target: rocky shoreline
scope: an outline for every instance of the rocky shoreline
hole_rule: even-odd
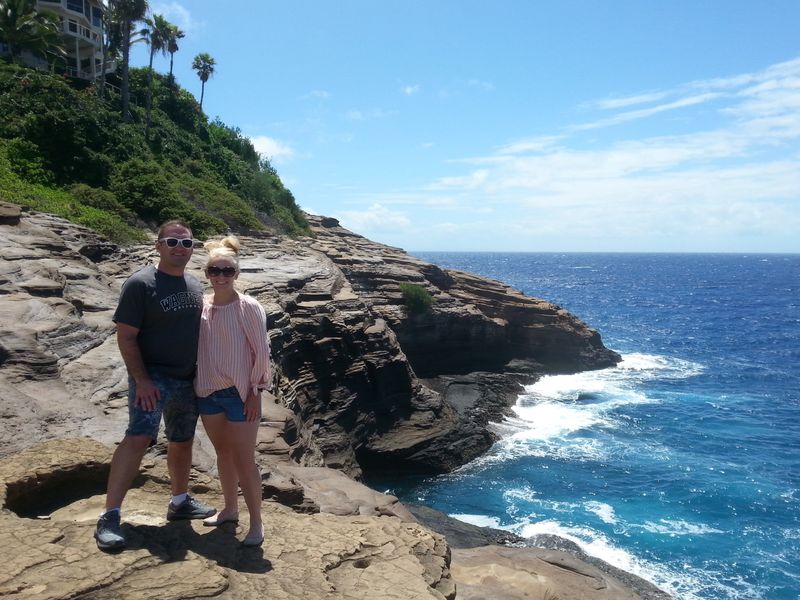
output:
[[[107,571],[87,577],[87,561],[97,554],[90,533],[100,504],[107,460],[126,423],[126,373],[115,344],[111,317],[123,279],[154,258],[151,247],[118,248],[85,229],[53,216],[0,203],[0,289],[0,463],[4,548],[12,549],[16,567],[0,578],[0,592],[11,597],[151,598],[144,583],[168,576],[177,560],[213,566],[207,592],[222,597],[286,597],[477,598],[488,583],[479,575],[497,569],[518,573],[509,580],[531,585],[532,572],[552,583],[554,575],[543,575],[541,557],[499,555],[491,547],[478,557],[465,554],[395,500],[356,482],[374,472],[447,472],[483,453],[497,439],[488,424],[501,419],[515,400],[520,385],[547,373],[565,373],[614,365],[620,357],[604,347],[598,334],[558,306],[525,296],[503,284],[435,266],[345,230],[333,219],[310,216],[314,238],[293,239],[271,234],[243,237],[241,287],[266,307],[277,374],[276,396],[267,400],[258,449],[264,476],[265,511],[275,524],[260,567],[224,554],[227,541],[188,532],[192,546],[165,525],[159,501],[164,497],[163,444],[157,444],[125,513],[131,528],[147,528],[139,549],[113,561],[101,557]],[[637,579],[600,569],[587,558],[542,548],[568,579],[547,588],[567,599],[571,585],[588,585],[585,598],[662,598]],[[193,492],[215,498],[212,451],[199,431]],[[402,281],[424,287],[435,301],[429,310],[417,316],[407,313],[400,288]],[[165,585],[158,598],[187,598],[191,591]],[[332,531],[333,546],[312,535],[316,527]],[[189,266],[199,276],[202,251]],[[303,595],[291,586],[305,580]],[[31,527],[47,533],[30,537]]]

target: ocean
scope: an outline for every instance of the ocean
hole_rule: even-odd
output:
[[[681,600],[798,600],[800,594],[800,255],[676,254],[412,253],[418,257],[443,267],[459,269],[505,282],[527,294],[558,303],[600,332],[605,345],[621,353],[624,361],[615,368],[564,376],[548,376],[522,390],[514,409],[515,416],[495,426],[501,438],[486,455],[444,476],[393,480],[388,489],[405,501],[422,503],[470,523],[506,529],[527,537],[546,532],[575,541],[588,553],[647,580]]]

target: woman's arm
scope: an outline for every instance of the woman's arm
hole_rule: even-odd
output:
[[[245,304],[244,317],[244,325],[247,329],[246,334],[251,343],[251,349],[253,353],[253,365],[250,378],[251,389],[255,392],[261,389],[267,389],[271,388],[272,374],[269,343],[267,332],[266,314],[263,307],[257,301],[253,300]]]

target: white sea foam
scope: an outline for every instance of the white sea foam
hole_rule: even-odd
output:
[[[700,600],[705,597],[726,598],[742,598],[735,589],[724,583],[709,578],[709,572],[682,565],[678,568],[672,568],[662,563],[654,563],[640,558],[616,546],[604,535],[587,527],[574,527],[563,524],[555,520],[546,520],[537,522],[521,523],[507,528],[524,537],[532,537],[538,535],[554,535],[574,542],[585,552],[627,572],[634,574],[652,583],[675,597],[684,600]],[[742,585],[737,584],[738,591],[742,589]],[[761,598],[756,595],[749,598]]]
[[[693,376],[702,371],[703,367],[696,363],[663,356],[634,353],[623,357],[622,363],[613,368],[568,375],[545,376],[535,383],[525,387],[525,393],[520,395],[514,408],[514,416],[497,425],[494,430],[505,440],[497,449],[501,458],[506,459],[521,455],[542,455],[555,453],[566,458],[574,458],[582,454],[595,458],[602,458],[605,450],[593,439],[580,437],[579,432],[604,428],[613,429],[621,425],[619,409],[629,405],[658,402],[639,391],[643,381],[658,378],[675,379]]]
[[[685,379],[696,376],[705,370],[704,366],[698,363],[673,357],[635,353],[624,355],[621,362],[613,369],[629,373],[637,373],[645,379]]]
[[[593,438],[572,436],[568,438],[538,439],[536,430],[528,434],[525,430],[497,442],[489,453],[477,458],[468,465],[468,470],[487,468],[491,466],[524,457],[547,458],[557,458],[561,460],[577,462],[586,461],[602,461],[607,459],[607,448],[601,440]]]
[[[528,424],[527,429],[514,433],[513,438],[521,440],[544,440],[556,437],[562,437],[570,433],[591,427],[602,423],[604,419],[598,411],[588,410],[580,405],[551,402],[544,402],[531,406],[514,406],[514,412],[520,419]]]
[[[538,494],[531,486],[525,486],[521,488],[515,488],[507,490],[503,493],[503,497],[506,502],[518,500],[522,500],[529,503],[536,502]]]
[[[634,387],[643,381],[657,379],[683,379],[695,376],[703,371],[704,367],[698,363],[670,357],[637,353],[623,355],[622,361],[616,366],[611,368],[568,375],[559,375],[545,376],[535,383],[525,387],[526,394],[534,401],[543,399],[576,400],[589,396],[601,394],[616,397],[621,395],[623,400],[632,401],[647,401],[647,398],[635,392]]]
[[[604,523],[613,524],[617,523],[617,518],[613,507],[609,504],[596,501],[589,501],[584,504],[587,511],[596,514]]]
[[[687,535],[696,535],[719,534],[725,532],[704,524],[697,524],[682,520],[661,519],[657,522],[647,521],[640,527],[648,532],[668,535],[672,537]]]
[[[781,534],[785,539],[790,540],[800,540],[800,529],[796,528],[785,528],[781,530]]]
[[[501,529],[502,527],[498,518],[483,515],[469,514],[450,514],[449,516],[460,521],[480,527],[489,527],[497,529]]]

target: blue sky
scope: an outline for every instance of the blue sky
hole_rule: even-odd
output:
[[[342,0],[242,1],[150,1],[151,9],[179,25],[187,34],[174,58],[177,81],[200,98],[200,82],[190,67],[194,55],[205,50],[217,60],[217,71],[206,87],[204,111],[242,130],[271,161],[304,210],[339,218],[344,226],[373,240],[411,250],[551,251],[800,252],[800,4],[797,0],[605,1]],[[146,49],[140,46],[133,54],[134,65],[146,65]],[[157,58],[156,69],[166,73],[169,60]]]

